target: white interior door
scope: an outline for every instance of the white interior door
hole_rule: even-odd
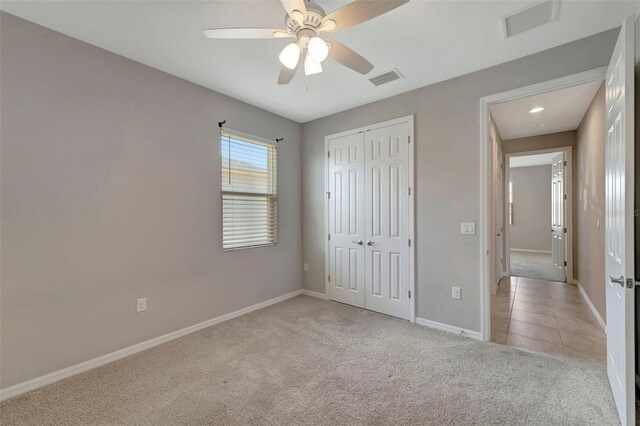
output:
[[[633,243],[634,171],[634,16],[625,18],[606,76],[606,125],[605,166],[606,258],[605,263],[606,281],[607,365],[608,376],[622,425],[635,425],[634,340],[634,247]]]
[[[504,187],[504,157],[500,145],[495,142],[496,160],[496,186],[495,209],[496,219],[495,217],[496,226],[495,224],[496,238],[495,245],[496,270],[496,274],[494,286],[497,287],[497,286],[504,274],[504,210],[505,206]],[[494,294],[495,290],[491,293]]]
[[[364,281],[365,277],[364,220],[364,140],[363,133],[357,133],[329,140],[328,152],[329,218],[329,295],[330,299],[364,308],[365,300]]]
[[[566,201],[565,182],[565,178],[566,164],[563,152],[554,157],[552,163],[552,186],[551,190],[552,198],[552,210],[551,214],[552,218],[552,225],[551,229],[552,235],[552,259],[554,264],[563,271],[566,281],[566,244],[565,205]]]
[[[372,310],[409,320],[410,311],[409,288],[410,281],[409,216],[409,123],[398,124],[365,131],[365,204],[366,274],[366,308]]]

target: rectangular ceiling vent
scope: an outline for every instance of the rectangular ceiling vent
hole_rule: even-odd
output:
[[[503,36],[505,39],[554,21],[557,19],[558,6],[559,0],[547,0],[535,4],[526,8],[510,14],[502,16],[501,20]]]
[[[369,79],[375,86],[379,86],[405,77],[395,67],[393,70],[386,72],[376,76]]]

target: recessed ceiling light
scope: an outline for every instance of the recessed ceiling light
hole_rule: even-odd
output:
[[[536,107],[532,109],[528,112],[531,113],[537,113],[542,111],[545,109],[542,107]]]

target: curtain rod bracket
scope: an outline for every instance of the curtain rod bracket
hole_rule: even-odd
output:
[[[222,120],[224,121],[218,122],[218,125],[221,129],[223,126],[226,122],[226,120]]]
[[[275,140],[278,145],[279,143],[280,142],[284,140],[284,138],[276,138]]]

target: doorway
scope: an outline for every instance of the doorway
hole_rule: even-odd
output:
[[[592,147],[604,148],[604,130],[589,125],[604,114],[604,69],[541,84],[529,92],[522,88],[515,97],[508,96],[485,105],[488,116],[488,155],[493,184],[489,195],[491,210],[488,217],[496,234],[486,239],[488,266],[498,268],[500,255],[504,256],[504,276],[491,291],[488,302],[491,341],[523,350],[604,369],[606,365],[606,336],[603,329],[604,323],[574,274],[574,182],[580,190],[589,187],[584,199],[587,209],[577,213],[584,233],[592,236],[576,246],[582,250],[580,259],[587,258],[584,247],[600,243],[604,251],[604,237],[596,226],[604,191],[604,174],[596,162],[604,156]],[[583,263],[581,271],[584,284],[591,284],[598,272],[597,266]],[[579,181],[574,180],[574,157],[579,147],[582,153],[577,160],[581,167]],[[500,167],[501,161],[498,148],[502,148],[505,167]],[[490,278],[499,279],[500,275],[491,273]],[[504,237],[500,246],[500,233]]]
[[[572,75],[516,89],[506,92],[480,98],[480,135],[482,143],[481,158],[481,179],[480,186],[482,205],[480,223],[483,237],[480,242],[481,264],[481,325],[483,340],[491,341],[491,296],[495,295],[498,285],[495,281],[499,274],[495,272],[497,262],[496,257],[496,231],[495,196],[496,174],[494,173],[495,151],[492,135],[497,134],[496,140],[502,143],[502,139],[511,139],[494,130],[491,108],[497,106],[539,95],[545,94],[588,84],[602,84],[605,78],[606,66]],[[572,144],[555,141],[551,141],[549,146],[532,146],[526,142],[520,145],[520,153],[553,148],[554,151]],[[504,258],[504,277],[501,282],[509,281],[510,267],[509,250],[506,250],[506,235],[503,247]],[[567,280],[573,280],[573,275],[571,259],[567,259]],[[504,202],[503,207],[503,216],[506,224],[509,216],[508,203]],[[537,123],[532,126],[540,132],[539,124],[544,127],[545,123]],[[504,188],[504,199],[508,199],[508,187]],[[567,250],[573,250],[572,244],[567,244]],[[567,191],[573,191],[572,185],[568,185]],[[503,181],[505,186],[509,183],[504,176]],[[568,258],[572,258],[573,254],[566,253]],[[505,158],[510,152],[504,150]],[[505,235],[509,228],[505,225]],[[563,129],[557,129],[559,135]],[[572,216],[567,219],[572,221]]]
[[[566,148],[531,151],[506,155],[507,166],[505,176],[508,197],[505,208],[508,212],[508,221],[505,231],[505,238],[507,266],[507,275],[558,282],[571,282],[573,275],[573,182],[572,146]]]
[[[327,230],[326,251],[327,295],[332,300],[412,321],[415,321],[414,282],[413,144],[413,115],[327,136],[324,141],[327,154],[325,163],[326,177],[326,224]]]

